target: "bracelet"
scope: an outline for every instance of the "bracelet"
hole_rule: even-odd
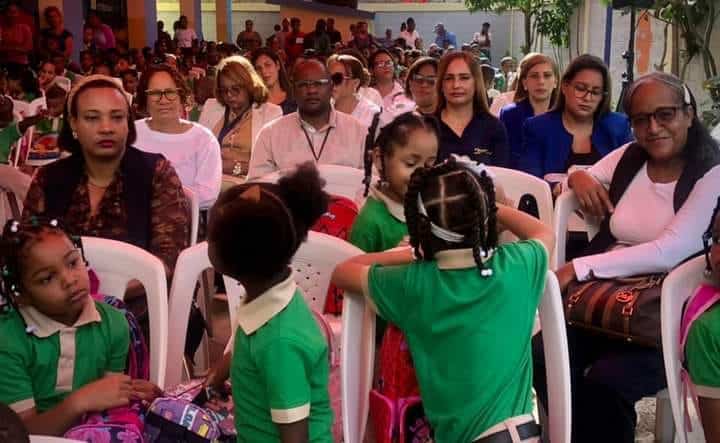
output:
[[[242,172],[242,163],[239,161],[235,163],[232,171],[232,175],[238,177],[243,175]]]

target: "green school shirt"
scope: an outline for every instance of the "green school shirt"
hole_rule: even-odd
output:
[[[22,137],[19,131],[17,122],[13,122],[0,130],[0,163],[7,163],[11,147],[14,143]]]
[[[408,235],[407,225],[393,216],[384,202],[371,196],[366,200],[365,204],[354,221],[350,234],[349,242],[366,252],[380,252],[394,248]]]
[[[46,317],[33,308],[23,310],[24,323],[19,312],[14,310],[0,317],[0,402],[7,404],[18,413],[34,407],[41,413],[51,409],[63,401],[69,393],[103,377],[107,372],[124,373],[130,342],[129,327],[125,316],[118,310],[106,304],[90,299],[75,327],[62,325]],[[50,324],[31,333],[26,332],[26,325],[39,325],[41,321]],[[53,328],[57,331],[46,336]]]
[[[231,369],[232,391],[235,408],[235,423],[238,434],[238,442],[278,442],[280,438],[277,424],[286,424],[308,419],[310,443],[332,443],[332,411],[330,407],[328,388],[329,362],[327,343],[301,293],[291,277],[250,302],[241,306],[238,311],[239,325],[236,332]]]
[[[720,399],[720,305],[715,305],[700,316],[692,325],[687,339],[686,352],[690,376],[697,389],[698,396],[707,398]]]
[[[547,252],[537,240],[501,245],[487,264],[494,271],[490,278],[480,277],[470,249],[445,251],[436,254],[436,260],[391,267],[373,266],[369,271],[367,293],[375,303],[379,314],[399,327],[406,335],[415,367],[425,411],[435,432],[435,443],[470,442],[494,425],[508,418],[532,412],[532,367],[531,338],[535,315],[544,286],[547,269]]]

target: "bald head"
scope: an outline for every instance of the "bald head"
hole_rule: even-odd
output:
[[[327,68],[324,64],[315,59],[304,59],[296,64],[293,70],[293,89],[299,112],[303,115],[319,115],[327,113],[330,108],[330,100],[332,92],[332,85]]]

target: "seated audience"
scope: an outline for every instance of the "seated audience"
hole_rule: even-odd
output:
[[[720,189],[720,149],[698,118],[696,103],[687,86],[670,74],[655,72],[638,78],[630,87],[624,101],[637,140],[613,151],[588,169],[572,172],[567,181],[585,212],[603,218],[600,231],[591,242],[585,254],[560,267],[556,272],[562,291],[573,281],[585,282],[594,279],[607,279],[667,272],[689,257],[703,250],[702,238]],[[651,396],[665,387],[663,359],[659,349],[625,342],[569,325],[568,330],[573,388],[573,442],[634,442],[636,416],[634,404],[643,397]],[[539,341],[536,336],[535,384],[540,401],[547,406],[544,362]]]
[[[560,83],[560,94],[556,104],[552,111],[528,120],[523,127],[523,146],[521,155],[517,161],[518,169],[541,178],[550,173],[565,173],[572,165],[592,165],[612,151],[633,139],[627,116],[610,111],[611,97],[610,98],[611,82],[607,66],[597,57],[585,54],[575,58],[567,67]]]
[[[394,115],[410,111],[416,106],[410,99],[405,96],[405,92],[400,82],[398,81],[395,70],[395,60],[391,53],[385,49],[378,49],[369,57],[369,67],[373,77],[373,86],[379,93],[383,101],[382,106],[383,110]]]
[[[354,117],[337,111],[331,106],[332,84],[329,73],[324,64],[317,60],[310,59],[296,63],[293,75],[293,94],[298,104],[298,111],[271,122],[261,130],[252,154],[248,176],[249,179],[258,178],[278,170],[288,169],[308,161],[319,163],[342,165],[363,169],[364,149],[367,128]]]
[[[438,61],[430,57],[420,57],[412,63],[407,73],[407,77],[405,83],[405,93],[416,105],[416,110],[421,113],[429,115],[435,113],[438,100],[438,95],[436,86],[437,82]]]
[[[268,102],[277,105],[281,107],[284,115],[297,111],[297,105],[291,95],[292,91],[286,70],[283,63],[277,53],[267,48],[259,48],[252,52],[251,61],[264,83],[269,92],[268,98]]]

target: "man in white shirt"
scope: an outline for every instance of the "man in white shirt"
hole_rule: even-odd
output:
[[[299,110],[276,120],[264,127],[258,135],[251,157],[248,174],[248,180],[255,179],[276,171],[291,168],[308,161],[325,164],[331,164],[363,168],[364,146],[367,133],[367,128],[352,116],[334,110],[331,105],[332,85],[329,74],[325,65],[314,59],[299,62],[294,69],[294,95]]]
[[[406,21],[407,30],[400,32],[400,38],[404,39],[407,46],[412,49],[416,48],[415,40],[421,39],[420,35],[416,29],[416,25],[414,19],[410,16]]]

